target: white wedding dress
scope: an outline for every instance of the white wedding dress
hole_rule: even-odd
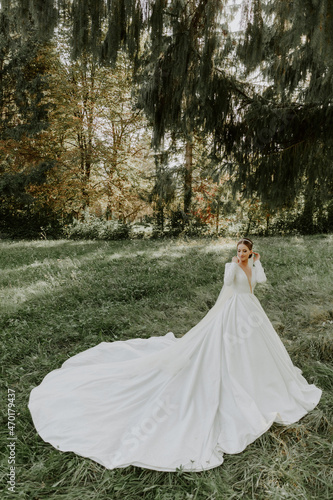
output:
[[[30,396],[29,407],[36,428],[42,439],[62,451],[70,451],[93,460],[110,469],[132,465],[155,470],[174,471],[178,468],[193,471],[200,471],[218,466],[223,463],[223,453],[234,454],[240,452],[268,429],[274,423],[289,424],[297,421],[316,406],[321,396],[321,390],[304,379],[300,370],[294,366],[285,348],[253,292],[256,283],[267,280],[261,264],[258,260],[252,269],[252,280],[236,263],[226,264],[223,289],[215,305],[201,321],[181,338],[177,338],[171,333],[161,336],[108,343],[104,342],[69,359],[60,368],[49,373],[38,387],[33,389]]]

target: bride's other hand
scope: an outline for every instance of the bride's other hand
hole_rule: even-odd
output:
[[[259,260],[260,260],[260,254],[256,252],[253,252],[253,260],[254,258],[253,262],[255,262]]]
[[[238,264],[239,260],[237,256],[235,256],[232,258],[232,262],[234,262]]]

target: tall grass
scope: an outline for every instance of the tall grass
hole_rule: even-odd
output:
[[[0,291],[1,355],[3,402],[1,439],[4,446],[2,477],[5,492],[9,497],[15,495],[7,491],[8,469],[7,387],[15,390],[16,400],[16,496],[31,500],[52,499],[81,500],[95,499],[144,500],[259,499],[333,499],[332,455],[333,401],[332,336],[333,314],[332,291],[332,236],[312,237],[257,238],[254,249],[260,252],[268,279],[267,284],[257,286],[256,293],[296,365],[302,369],[307,379],[323,389],[323,396],[317,408],[297,423],[289,426],[274,426],[239,455],[225,455],[225,463],[220,467],[200,473],[179,472],[158,472],[132,467],[110,471],[88,459],[81,458],[72,453],[61,453],[42,441],[34,429],[27,406],[30,390],[39,383],[48,372],[58,367],[69,357],[100,342],[164,334],[171,330],[179,337],[190,329],[212,306],[222,285],[224,265],[235,252],[235,242],[227,239],[207,241],[125,241],[121,242],[65,241],[0,242],[1,258]]]

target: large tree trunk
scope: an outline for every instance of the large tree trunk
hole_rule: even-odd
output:
[[[188,141],[186,142],[185,163],[184,188],[184,210],[186,221],[188,221],[190,214],[192,199],[192,182],[193,160],[193,147],[192,142]]]

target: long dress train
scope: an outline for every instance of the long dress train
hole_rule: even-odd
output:
[[[252,280],[236,263],[226,264],[223,289],[215,305],[197,325],[181,338],[177,338],[170,332],[163,336],[108,343],[104,342],[69,359],[60,368],[49,373],[38,387],[33,389],[30,396],[29,407],[35,427],[42,439],[62,451],[72,451],[81,456],[88,457],[110,469],[132,465],[155,470],[174,471],[178,468],[193,471],[200,471],[218,466],[223,463],[223,453],[232,454],[241,452],[275,422],[289,424],[297,421],[316,406],[321,396],[321,390],[304,379],[300,370],[294,366],[284,346],[253,292],[256,283],[267,281],[261,264],[258,260],[252,270]]]

